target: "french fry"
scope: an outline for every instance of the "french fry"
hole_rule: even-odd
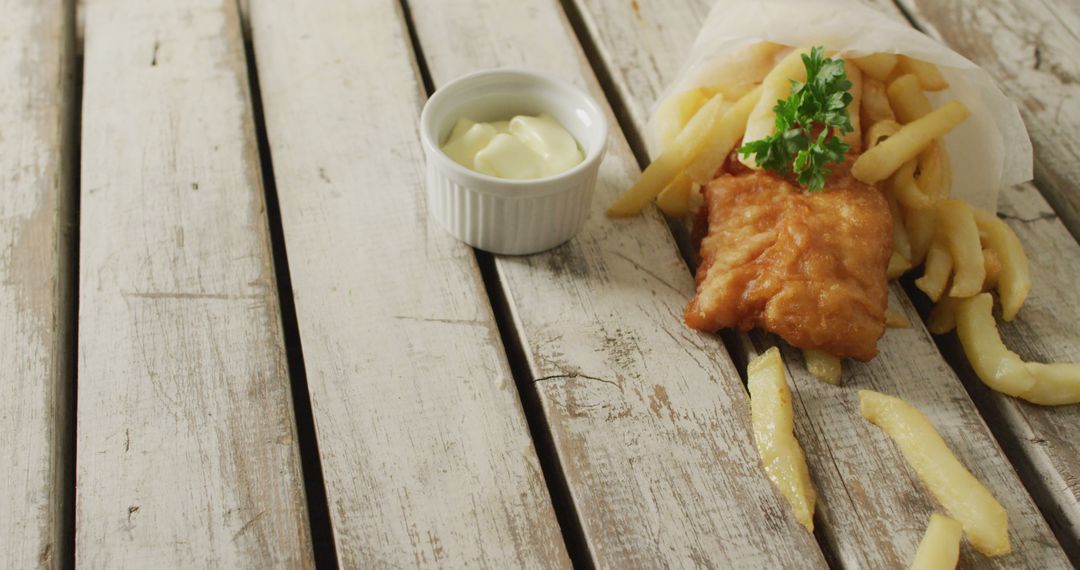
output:
[[[953,297],[942,297],[934,306],[927,321],[927,327],[930,332],[937,335],[945,334],[956,328],[956,312],[957,308],[964,299]]]
[[[982,293],[974,297],[961,300],[956,308],[956,323],[957,333],[966,356],[977,375],[986,385],[995,390],[1036,404],[1052,406],[1080,403],[1080,364],[1066,363],[1041,364],[1024,362],[1019,356],[1004,345],[992,313],[993,299],[989,293]]]
[[[885,310],[885,323],[887,328],[911,328],[911,322],[903,313],[890,307]]]
[[[890,119],[883,119],[871,125],[867,130],[864,137],[865,146],[865,150],[872,148],[889,137],[897,133],[900,129],[901,125],[895,121]]]
[[[918,77],[922,89],[929,91],[938,91],[943,90],[949,87],[948,83],[944,78],[940,70],[936,65],[920,60],[901,55],[897,64],[897,68],[905,73],[913,74]]]
[[[934,239],[929,246],[925,260],[924,275],[915,280],[915,286],[928,295],[935,303],[941,299],[952,272],[953,264],[953,259],[945,245]]]
[[[905,124],[916,120],[932,112],[933,108],[931,103],[924,93],[916,76],[908,73],[899,77],[891,82],[887,89],[889,101],[898,121]]]
[[[890,280],[897,279],[914,267],[910,260],[901,255],[899,252],[894,251],[890,257],[887,268],[887,278]]]
[[[1001,340],[992,312],[993,300],[989,294],[983,293],[974,297],[962,300],[956,304],[956,325],[957,333],[969,362],[981,380],[994,390],[1016,397],[1021,397],[1032,389],[1036,381],[1034,376],[1028,371],[1019,355],[1009,350]]]
[[[934,210],[921,210],[905,209],[904,214],[905,226],[911,246],[911,262],[916,266],[921,264],[925,261],[928,250],[933,239],[936,222],[936,215]]]
[[[862,124],[871,125],[884,120],[896,120],[895,114],[891,107],[884,84],[880,81],[864,77],[863,88],[863,101],[861,111]]]
[[[1027,369],[1036,379],[1034,387],[1022,397],[1027,400],[1040,405],[1068,405],[1080,402],[1080,364],[1066,363],[1045,364],[1029,362],[1024,364]]]
[[[1002,267],[996,287],[1002,304],[1002,316],[1005,321],[1010,321],[1014,318],[1026,299],[1031,287],[1028,259],[1017,236],[1007,224],[992,214],[974,208],[975,222],[979,229],[985,237],[986,246],[996,253]]]
[[[695,159],[686,167],[685,172],[688,177],[699,184],[704,185],[711,180],[743,136],[748,117],[761,97],[762,89],[758,87],[750,91],[735,103],[715,124],[705,136],[707,140]]]
[[[894,198],[910,210],[929,210],[937,201],[937,197],[929,195],[920,188],[915,179],[915,172],[918,165],[918,158],[903,164],[889,179],[889,187]]]
[[[898,56],[894,54],[882,53],[874,53],[866,56],[856,57],[851,58],[851,61],[860,68],[865,75],[878,81],[884,81],[892,72],[898,61]]]
[[[794,434],[794,414],[782,360],[778,349],[774,347],[749,362],[747,370],[748,388],[751,399],[751,415],[754,440],[766,474],[790,505],[797,521],[809,531],[813,532],[813,516],[816,500],[816,492],[810,477],[804,453]]]
[[[995,251],[991,249],[984,248],[982,252],[983,256],[986,276],[983,285],[982,291],[988,291],[996,286],[1002,270],[1002,265],[1000,260]]]
[[[970,297],[981,292],[986,275],[981,243],[972,208],[965,202],[955,199],[947,199],[937,206],[937,219],[940,226],[940,232],[949,250],[954,266],[953,284],[948,295],[955,297]]]
[[[711,99],[695,114],[666,150],[645,169],[638,181],[609,207],[607,215],[613,217],[634,216],[647,206],[687,165],[698,154],[705,143],[707,134],[718,119],[722,99],[719,95]]]
[[[894,251],[906,260],[910,260],[911,256],[911,245],[908,234],[905,227],[903,217],[899,206],[895,198],[891,195],[886,195],[893,223]]]
[[[908,570],[943,570],[956,568],[959,557],[960,541],[962,537],[962,525],[954,519],[934,512],[931,517],[926,531]]]
[[[936,139],[930,143],[926,149],[920,153],[918,160],[918,167],[919,173],[915,180],[924,194],[931,197],[935,202],[939,199],[948,197],[951,191],[951,168],[947,152],[942,139]]]
[[[863,417],[883,430],[896,444],[905,458],[931,493],[947,512],[961,524],[969,541],[976,550],[988,556],[1000,556],[1010,552],[1007,512],[980,481],[957,459],[924,413],[898,398],[867,390],[859,390],[861,412]]]
[[[698,110],[710,100],[702,89],[697,88],[675,94],[666,99],[659,107],[656,112],[656,122],[657,136],[662,148],[667,148]]]
[[[861,116],[860,112],[863,88],[863,76],[858,66],[852,65],[845,65],[846,75],[852,85],[848,92],[852,95],[852,99],[847,108],[851,125],[854,129],[843,136],[843,142],[856,149],[861,148],[862,135],[861,126]]]
[[[804,362],[808,371],[816,378],[827,383],[840,386],[842,374],[842,360],[826,352],[813,349],[803,349]]]
[[[905,125],[896,133],[861,155],[852,165],[852,176],[865,183],[871,184],[881,181],[894,173],[901,165],[917,156],[931,141],[944,135],[964,121],[970,114],[967,108],[959,101],[950,101],[923,117]]]
[[[760,97],[749,116],[745,126],[744,141],[748,142],[764,138],[772,134],[775,128],[775,114],[773,108],[778,100],[786,99],[791,93],[792,81],[806,81],[806,71],[802,56],[810,53],[810,49],[802,48],[793,51],[781,60],[764,78]],[[753,155],[739,156],[739,160],[745,165],[755,169],[759,168]]]
[[[665,213],[673,217],[683,217],[689,212],[690,198],[694,182],[684,174],[679,174],[657,197],[656,201],[659,208]]]

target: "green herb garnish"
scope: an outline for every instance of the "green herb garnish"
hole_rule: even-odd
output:
[[[807,74],[806,83],[792,81],[792,93],[788,98],[778,101],[773,109],[776,115],[774,135],[746,143],[737,150],[742,156],[752,155],[759,166],[784,176],[794,173],[799,184],[811,192],[822,190],[829,170],[825,167],[830,163],[841,163],[850,147],[839,136],[853,131],[847,108],[853,97],[849,92],[853,84],[846,78],[844,60],[823,57],[824,50],[821,46],[812,48],[810,53],[801,55]]]

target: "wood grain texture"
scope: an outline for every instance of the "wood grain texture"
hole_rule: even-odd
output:
[[[251,3],[250,22],[312,404],[339,562],[343,568],[426,567],[566,568],[570,566],[473,251],[446,234],[426,215],[422,153],[417,128],[423,94],[398,5],[394,1],[282,0]]]
[[[689,331],[681,324],[682,307],[693,291],[693,282],[662,219],[655,213],[629,220],[609,220],[602,211],[640,173],[628,147],[612,120],[612,137],[587,225],[574,240],[545,254],[495,258],[498,276],[539,395],[593,563],[604,568],[705,567],[809,568],[825,566],[815,539],[800,528],[761,470],[750,436],[747,398],[738,374],[718,338]],[[414,0],[409,2],[421,47],[436,87],[460,75],[480,68],[517,66],[550,73],[604,98],[558,3],[548,0],[514,2]]]
[[[68,458],[70,383],[73,379],[71,290],[74,268],[69,245],[72,219],[74,134],[73,64],[74,56],[73,2],[23,2],[16,0],[0,0],[0,147],[0,322],[5,333],[0,353],[0,482],[0,568],[59,568],[69,553],[64,538],[65,484],[65,463]]]
[[[1038,187],[1075,237],[1080,238],[1080,94],[1080,60],[1075,55],[1080,52],[1080,9],[1070,0],[1039,0],[1022,2],[1013,0],[959,0],[947,2],[932,0],[897,0],[920,26],[990,72],[998,81],[1003,91],[1017,103],[1027,126],[1035,151],[1035,177]]]
[[[859,417],[856,388],[869,388],[902,397],[926,412],[964,463],[989,487],[1009,511],[1014,554],[991,562],[965,549],[964,559],[981,567],[1068,567],[1064,554],[955,374],[943,360],[902,289],[894,285],[890,302],[917,325],[911,329],[889,330],[879,344],[880,354],[871,364],[845,363],[845,387],[839,388],[819,382],[807,374],[798,351],[783,347],[793,381],[797,410],[797,434],[808,452],[812,474],[820,493],[821,533],[844,567],[903,567],[912,556],[934,503],[888,438]],[[704,2],[682,2],[683,7],[657,2],[636,1],[636,8],[593,0],[577,1],[583,27],[588,30],[630,118],[632,128],[641,133],[650,107],[661,86],[673,79],[698,27],[678,27],[693,17],[669,16],[672,12],[702,13]],[[633,66],[627,54],[675,43],[675,40],[637,40],[662,35],[686,39],[677,53],[652,54],[652,71],[661,75],[642,85],[633,75],[619,71]],[[736,356],[744,361],[774,341],[765,335],[739,336],[741,351]]]
[[[83,118],[77,451],[76,564],[80,568],[155,567],[308,568],[313,563],[263,195],[238,16],[233,0],[102,0],[87,3]]]

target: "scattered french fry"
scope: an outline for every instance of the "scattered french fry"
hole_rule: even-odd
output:
[[[989,293],[983,293],[974,297],[960,301],[956,310],[956,323],[957,333],[969,362],[980,379],[992,389],[1036,404],[1051,406],[1080,403],[1080,364],[1066,363],[1045,364],[1024,362],[1019,356],[1004,345],[992,313],[993,299]]]
[[[894,54],[882,53],[874,53],[869,55],[865,56],[851,58],[852,62],[857,66],[869,77],[879,81],[883,81],[889,77],[898,62],[898,56]]]
[[[930,299],[936,302],[942,298],[952,272],[953,264],[953,259],[945,245],[937,241],[932,241],[926,254],[924,275],[915,280],[915,286],[928,295]]]
[[[721,107],[722,96],[717,95],[703,106],[691,119],[666,150],[645,169],[638,181],[609,207],[607,215],[613,217],[634,216],[647,206],[686,166],[699,152],[706,141],[705,135],[711,130],[713,123],[719,119],[718,115]]]
[[[842,360],[828,353],[819,350],[809,349],[803,349],[804,362],[808,371],[816,378],[829,384],[838,385],[841,383],[842,371]]]
[[[929,91],[938,91],[943,90],[949,87],[948,83],[937,66],[927,62],[905,56],[900,56],[897,64],[897,68],[905,73],[911,73],[918,77],[922,89]]]
[[[1034,376],[1028,371],[1019,355],[1009,350],[1001,340],[992,312],[993,300],[989,294],[984,293],[961,301],[956,305],[956,323],[957,333],[969,362],[981,380],[994,390],[1016,397],[1021,397],[1032,389],[1036,382]]]
[[[996,287],[1000,297],[1002,306],[1002,316],[1005,321],[1010,321],[1014,318],[1026,299],[1031,287],[1028,259],[1017,236],[1007,224],[990,213],[974,209],[975,222],[985,238],[987,247],[995,252],[1002,266]]]
[[[1022,397],[1027,400],[1042,405],[1068,405],[1080,402],[1080,364],[1068,363],[1060,363],[1046,364],[1029,362],[1024,365],[1036,380],[1034,388]]]
[[[747,369],[748,389],[750,394],[752,427],[755,443],[767,476],[789,503],[797,521],[809,531],[813,532],[813,516],[816,500],[816,492],[810,477],[804,453],[794,434],[794,414],[791,401],[792,397],[786,381],[784,367],[779,351],[775,346],[749,362]]]
[[[689,177],[684,174],[680,174],[657,196],[657,206],[665,213],[673,217],[680,217],[684,216],[689,212],[690,198],[694,183]]]
[[[887,89],[889,101],[898,121],[905,124],[916,120],[932,112],[932,105],[922,90],[917,77],[911,74],[907,74],[899,77],[891,82]]]
[[[859,390],[862,416],[883,430],[896,444],[905,458],[944,509],[961,524],[969,541],[976,550],[988,556],[1000,556],[1010,552],[1007,513],[984,485],[961,464],[929,420],[921,411],[898,398],[867,390]]]
[[[901,165],[917,156],[931,141],[944,135],[968,118],[971,112],[959,101],[951,101],[921,118],[905,125],[896,133],[861,155],[852,165],[852,175],[857,179],[868,184],[879,182],[894,173]]]
[[[955,568],[959,558],[959,551],[963,528],[961,524],[954,519],[935,513],[931,517],[926,531],[908,570],[946,570]]]
[[[971,207],[964,201],[949,198],[937,206],[937,218],[943,238],[949,250],[954,266],[953,284],[948,295],[955,297],[969,297],[981,293],[986,274],[979,233]]]
[[[685,172],[690,179],[699,184],[704,185],[710,181],[743,136],[748,116],[760,99],[762,90],[758,87],[747,93],[732,106],[714,125],[705,136],[707,140],[695,159],[686,167]]]
[[[891,328],[911,328],[911,322],[903,313],[890,307],[886,309],[885,318],[886,327]]]
[[[773,109],[777,101],[787,98],[791,93],[792,81],[806,81],[806,70],[802,59],[802,55],[809,55],[810,49],[796,49],[782,59],[765,77],[761,86],[762,90],[760,98],[749,115],[745,128],[744,140],[749,141],[757,140],[771,135],[775,127],[775,113]],[[742,163],[751,168],[758,168],[755,159],[752,155],[738,157]]]

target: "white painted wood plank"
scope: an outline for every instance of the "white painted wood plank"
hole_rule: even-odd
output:
[[[981,567],[1068,567],[1062,551],[958,379],[940,355],[900,286],[893,286],[891,304],[902,309],[917,326],[906,330],[889,330],[879,344],[880,354],[871,364],[845,363],[845,387],[837,389],[808,376],[798,351],[785,347],[784,356],[794,383],[797,406],[797,433],[806,448],[821,500],[822,534],[843,565],[857,567],[899,567],[908,563],[934,505],[893,445],[876,429],[858,415],[857,388],[869,388],[901,396],[927,413],[962,460],[981,478],[1009,510],[1014,555],[989,562],[965,549],[964,559]],[[578,9],[626,109],[633,129],[642,134],[649,107],[664,85],[675,76],[696,33],[707,2],[688,1],[680,3],[638,0],[636,8],[592,0],[578,0]],[[764,335],[740,336],[743,353],[736,355],[744,360],[775,341]],[[635,69],[629,54],[644,55],[655,64]],[[679,43],[676,53],[654,52]],[[651,76],[647,82],[640,81],[642,74]]]
[[[549,425],[593,562],[604,568],[709,567],[810,568],[826,565],[814,538],[797,524],[762,472],[750,437],[747,398],[738,375],[718,338],[689,331],[681,323],[682,308],[694,285],[665,225],[655,213],[632,220],[611,220],[602,214],[606,207],[640,172],[613,120],[612,138],[589,219],[581,234],[568,244],[537,256],[496,258],[496,268]],[[544,0],[514,2],[413,0],[409,2],[420,42],[436,87],[462,74],[485,67],[516,66],[544,71],[586,88],[603,101],[603,95],[557,2]]]
[[[23,2],[16,0],[0,0],[0,147],[0,319],[5,331],[0,357],[0,482],[0,568],[60,568],[69,552],[64,539],[65,483],[69,445],[69,407],[73,366],[71,287],[75,265],[70,252],[71,210],[73,203],[74,105],[72,76],[74,57],[73,3],[69,2]]]
[[[250,21],[312,403],[339,562],[343,568],[398,567],[568,568],[569,562],[473,251],[444,233],[425,213],[423,158],[417,130],[423,95],[398,3],[387,0],[369,2],[281,0],[251,3]]]
[[[1074,236],[1080,239],[1080,61],[1075,55],[1080,52],[1080,12],[1074,2],[1057,0],[1018,1],[1012,0],[960,0],[948,2],[917,0],[898,0],[919,25],[989,71],[998,81],[1005,93],[1016,101],[1027,126],[1035,149],[1035,176],[1039,188]]]
[[[117,0],[87,2],[82,161],[78,419],[77,438],[76,564],[81,568],[228,567],[232,568],[311,567],[313,563],[263,195],[238,16],[233,0]]]

